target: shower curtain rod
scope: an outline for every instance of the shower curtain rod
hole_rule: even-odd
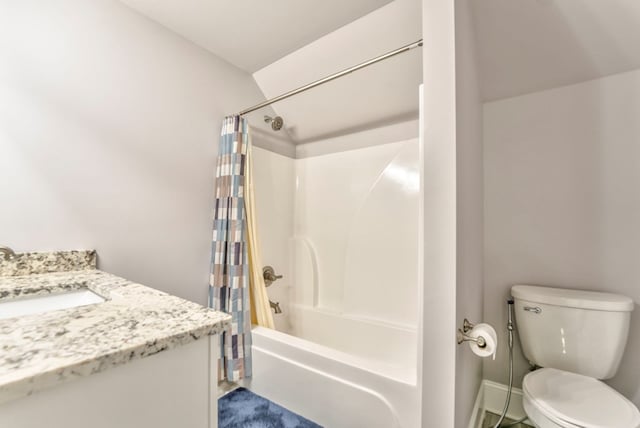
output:
[[[364,62],[318,80],[290,91],[246,109],[239,112],[239,116],[249,113],[290,97],[297,94],[304,92],[310,89],[341,77],[363,68],[394,56],[424,45],[422,39],[417,41]]]

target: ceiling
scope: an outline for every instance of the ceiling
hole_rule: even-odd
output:
[[[277,2],[196,0],[120,0],[134,9],[253,75],[266,98],[270,98],[421,38],[421,0],[359,0],[341,1],[281,0]],[[640,68],[640,0],[469,0],[472,6],[482,98],[488,101],[549,89]],[[422,80],[421,49],[416,49],[273,105],[273,110],[285,119],[285,132],[276,133],[280,139],[303,143],[417,117],[418,101],[417,89]],[[249,115],[250,122],[265,129],[262,116],[271,112],[265,108]]]
[[[355,72],[346,76],[272,105],[273,109],[284,118],[286,130],[295,143],[304,143],[392,123],[417,118],[419,104],[418,89],[422,79],[422,48],[417,48]],[[408,44],[421,38],[421,0],[396,0],[391,3],[311,43],[254,73],[254,77],[267,99],[283,93]]]
[[[120,0],[130,7],[225,60],[252,74],[267,99],[415,41],[421,38],[421,0],[327,0],[321,1],[299,0],[281,0],[277,2],[194,0],[171,1],[147,0]],[[273,134],[283,141],[302,143],[418,117],[418,87],[422,80],[421,48],[405,53],[271,106],[285,120],[284,131],[273,132],[264,124],[263,116],[271,113],[268,108],[246,115],[255,128]]]
[[[494,100],[562,86],[640,68],[640,1],[636,0],[472,0],[483,100]]]
[[[120,0],[125,4],[247,72],[253,72],[273,62],[303,46],[390,2],[392,0],[290,0],[262,1],[240,0],[230,1],[208,0],[182,0],[178,1],[160,0]]]

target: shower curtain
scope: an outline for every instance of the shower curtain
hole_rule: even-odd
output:
[[[257,231],[257,218],[256,214],[253,179],[253,159],[251,142],[250,141],[247,150],[247,165],[245,179],[245,204],[247,215],[247,228],[250,281],[250,299],[251,319],[253,324],[273,329],[274,323],[262,271],[262,262],[259,250],[260,249]]]
[[[209,285],[209,306],[217,310],[231,314],[232,318],[230,327],[220,335],[219,380],[237,381],[246,377],[251,377],[251,341],[250,274],[260,270],[260,266],[250,265],[250,251],[254,260],[259,261],[256,242],[250,239],[251,234],[256,237],[253,201],[253,197],[248,191],[251,187],[251,183],[247,186],[248,167],[247,156],[250,151],[250,140],[247,120],[238,116],[232,116],[223,119],[216,171],[215,201],[212,243],[211,270]],[[261,293],[251,293],[259,295],[252,303],[265,304],[259,300]],[[247,197],[251,202],[247,210],[244,205]],[[267,297],[266,302],[267,311],[270,311]],[[247,212],[252,216],[247,218]]]

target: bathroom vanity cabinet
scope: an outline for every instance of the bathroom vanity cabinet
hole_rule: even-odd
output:
[[[217,378],[218,336],[228,325],[231,316],[96,269],[96,257],[93,251],[20,254],[10,261],[0,259],[0,428],[215,428],[217,424]]]
[[[98,373],[66,382],[0,405],[0,427],[23,428],[172,428],[180,427],[191,428],[217,428],[217,383],[215,379],[216,367],[212,367],[211,361],[216,362],[217,346],[210,346],[218,343],[216,335],[206,338]]]

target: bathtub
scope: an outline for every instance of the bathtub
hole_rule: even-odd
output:
[[[261,327],[253,327],[253,378],[245,385],[253,391],[328,428],[413,428],[419,426],[419,407],[415,371],[353,353],[349,353],[281,332]],[[377,324],[378,337],[382,336],[392,341],[398,339],[391,336],[397,330]],[[350,336],[350,343],[359,343],[359,336]],[[396,351],[413,352],[413,348]],[[386,342],[385,347],[395,346]]]
[[[416,329],[409,326],[382,320],[367,318],[360,316],[330,311],[311,306],[298,304],[288,304],[291,327],[289,333],[295,336],[359,358],[359,364],[364,364],[371,371],[382,374],[409,384],[415,383],[417,363],[417,342]]]

